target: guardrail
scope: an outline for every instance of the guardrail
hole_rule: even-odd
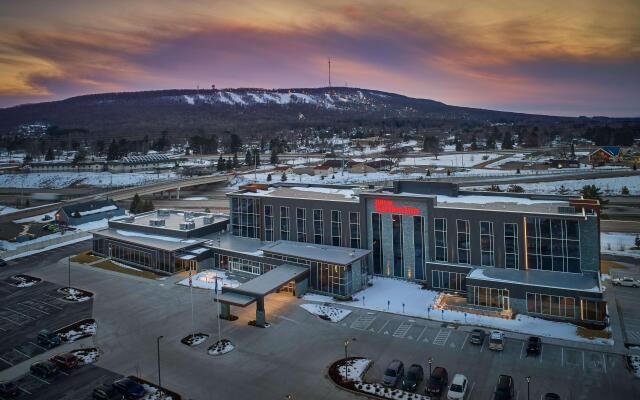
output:
[[[42,250],[50,246],[64,243],[80,239],[87,238],[92,236],[91,232],[82,231],[66,233],[66,234],[45,240],[41,240],[34,242],[26,242],[13,250],[8,250],[0,252],[0,258],[7,259],[32,251]]]

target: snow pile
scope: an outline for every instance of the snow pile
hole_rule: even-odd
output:
[[[335,307],[325,305],[315,304],[302,304],[300,306],[310,313],[319,317],[326,320],[333,322],[338,322],[342,320],[348,316],[352,311]]]
[[[361,382],[364,374],[372,361],[368,359],[362,358],[354,358],[345,361],[340,365],[338,367],[338,372],[341,377],[346,380],[356,381]]]
[[[236,348],[231,341],[227,339],[221,339],[212,345],[208,350],[208,354],[213,356],[222,355],[232,351]]]
[[[89,292],[88,292],[71,287],[64,287],[58,290],[58,291],[66,295],[62,299],[72,302],[83,302],[91,299],[93,295]]]
[[[40,173],[27,173],[5,174],[0,175],[0,187],[15,188],[46,188],[55,189],[64,188],[73,185],[82,185],[107,188],[113,188],[135,186],[153,182],[176,179],[177,175],[172,172],[159,174],[151,172],[116,173],[104,172],[44,172]]]
[[[96,348],[87,348],[83,349],[79,349],[69,352],[74,355],[79,361],[80,365],[92,364],[98,359],[99,355],[99,350]]]
[[[204,270],[192,276],[192,287],[213,290],[216,288],[216,279],[218,282],[218,287],[219,291],[223,287],[237,288],[240,284],[238,281],[228,278],[225,271],[215,270]],[[177,282],[178,285],[189,286],[189,277]]]
[[[172,397],[165,393],[155,386],[146,383],[141,384],[145,390],[145,395],[140,400],[172,400]]]
[[[59,335],[64,342],[73,342],[82,338],[95,335],[97,330],[97,323],[93,320],[86,320],[86,322],[80,324],[75,328],[63,328],[59,333]]]
[[[182,343],[191,347],[197,346],[198,345],[204,342],[208,339],[209,335],[208,334],[200,333],[195,333],[187,336],[181,340]]]
[[[372,394],[378,397],[395,400],[430,400],[431,397],[423,395],[416,393],[407,392],[400,389],[389,388],[377,383],[370,384],[368,383],[357,383],[355,386],[356,390],[366,393]]]
[[[592,339],[579,336],[575,325],[565,322],[557,322],[520,314],[513,320],[467,313],[458,311],[434,309],[434,304],[440,292],[429,290],[423,290],[419,284],[397,279],[380,277],[372,277],[373,285],[358,293],[354,301],[340,302],[329,296],[314,294],[308,294],[304,295],[305,300],[323,303],[342,304],[353,307],[379,311],[388,311],[393,313],[446,322],[479,326],[538,336],[606,345],[613,345],[613,339],[596,338]]]
[[[0,215],[12,213],[16,211],[18,211],[18,209],[7,206],[0,205]]]
[[[639,234],[625,233],[619,233],[613,232],[609,233],[601,232],[600,236],[601,246],[601,253],[621,255],[640,258],[640,249],[634,249],[635,245],[635,239]]]
[[[640,356],[638,355],[631,355],[627,356],[627,361],[629,366],[637,378],[640,378]]]
[[[621,194],[622,187],[626,186],[629,189],[630,195],[640,195],[640,175],[623,177],[573,180],[535,183],[523,183],[518,185],[523,187],[525,192],[538,193],[558,193],[559,188],[563,187],[571,194],[578,194],[585,185],[594,185],[599,188],[605,194]]]
[[[77,212],[82,216],[90,215],[116,210],[119,208],[115,205],[108,205],[110,206],[105,206],[97,209]]]

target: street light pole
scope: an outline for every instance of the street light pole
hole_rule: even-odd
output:
[[[531,377],[529,376],[526,377],[527,385],[527,400],[530,400],[530,385]]]
[[[71,279],[70,264],[70,256],[68,256],[68,288],[71,288],[70,277]]]
[[[349,341],[348,339],[344,341],[345,357],[346,374],[346,378],[348,381],[349,377],[349,366],[347,358],[348,358],[348,347]]]
[[[429,372],[429,377],[431,377],[432,371],[432,357],[430,357],[428,358]]]
[[[157,337],[157,359],[158,379],[158,385],[160,389],[162,389],[161,382],[161,376],[160,357],[160,339],[164,338],[163,337],[162,335]]]

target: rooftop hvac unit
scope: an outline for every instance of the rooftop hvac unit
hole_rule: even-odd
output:
[[[191,221],[188,221],[180,223],[180,230],[188,230],[195,229],[195,222]]]
[[[157,210],[157,216],[160,217],[166,217],[170,216],[170,210],[164,209],[161,209]]]
[[[212,216],[204,216],[203,219],[203,224],[206,225],[212,224],[214,221],[214,217]]]
[[[121,221],[127,223],[133,223],[135,221],[135,217],[131,216],[129,216],[120,220]]]
[[[151,226],[158,227],[165,226],[165,220],[161,219],[150,219],[149,221],[149,225]]]
[[[568,214],[575,214],[576,212],[576,211],[575,207],[567,206],[562,206],[558,208],[559,212],[559,213]]]
[[[190,212],[185,211],[184,214],[184,220],[187,221],[191,220],[193,218],[193,214],[194,213]]]

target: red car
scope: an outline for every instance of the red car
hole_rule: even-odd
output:
[[[51,361],[57,365],[61,369],[65,370],[69,370],[74,368],[78,366],[78,360],[76,356],[70,353],[61,353],[51,358]]]

